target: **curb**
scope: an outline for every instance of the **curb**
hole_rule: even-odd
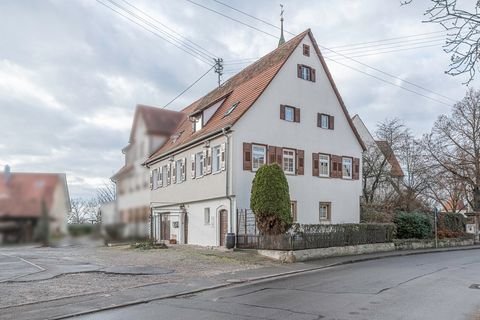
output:
[[[293,275],[313,272],[334,267],[368,261],[378,260],[387,258],[435,253],[441,253],[451,251],[458,251],[479,250],[480,246],[476,245],[472,246],[441,248],[402,252],[395,253],[386,255],[381,255],[373,257],[353,258],[342,261],[315,267],[296,270],[261,276],[242,279],[226,280],[226,283],[221,284],[178,293],[165,295],[151,298],[141,299],[125,303],[85,311],[49,318],[51,320],[58,320],[72,318],[82,316],[99,312],[117,309],[162,300],[186,296],[199,293],[248,283],[266,281],[276,278],[281,278]]]

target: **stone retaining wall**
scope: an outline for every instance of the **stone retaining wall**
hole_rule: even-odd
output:
[[[258,254],[283,262],[289,263],[312,260],[330,257],[340,256],[357,255],[380,252],[384,252],[400,250],[409,250],[435,248],[435,240],[395,240],[391,243],[367,244],[352,246],[335,247],[311,249],[291,251],[271,250],[257,250]],[[443,239],[438,241],[438,247],[440,248],[466,246],[474,245],[474,239]]]

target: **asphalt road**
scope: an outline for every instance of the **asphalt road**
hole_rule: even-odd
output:
[[[480,289],[474,286],[480,283],[480,250],[470,250],[389,258],[346,265],[279,279],[231,287],[178,298],[156,301],[144,304],[91,314],[74,319],[99,319],[103,320],[118,319],[277,319],[409,319],[436,320],[475,319],[480,309]]]

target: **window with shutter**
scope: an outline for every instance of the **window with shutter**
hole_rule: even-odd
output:
[[[163,181],[163,167],[161,167],[157,170],[159,170],[158,178],[159,182],[158,181],[159,187],[163,187],[164,186]]]
[[[287,174],[295,174],[296,170],[296,167],[295,150],[289,149],[285,149],[284,147],[283,152],[283,171]]]
[[[330,177],[330,156],[326,154],[319,154],[319,163],[320,167],[319,172],[319,176],[324,177]]]
[[[177,166],[176,162],[172,162],[171,164],[172,168],[172,184],[176,184],[177,180],[176,171]]]
[[[195,177],[196,169],[195,171],[196,166],[195,159],[196,161],[195,154],[192,154],[191,157],[191,176],[193,180],[196,176]]]
[[[197,178],[201,178],[204,174],[204,153],[203,151],[201,152],[196,153],[195,158],[195,177]]]
[[[168,184],[168,166],[166,165],[165,164],[162,168],[162,184],[165,188]]]
[[[182,182],[185,181],[186,181],[186,162],[187,160],[185,156],[182,160],[182,164],[181,177]]]
[[[256,171],[262,166],[267,163],[266,162],[266,146],[264,145],[257,145],[253,144],[252,147],[252,171]]]
[[[251,171],[252,169],[251,152],[252,154],[252,145],[249,143],[243,143],[243,170]]]
[[[171,183],[171,163],[168,163],[166,167],[167,167],[167,185],[170,185]]]
[[[215,173],[221,171],[221,147],[222,146],[218,145],[212,148],[212,172]]]
[[[208,173],[207,169],[208,165],[208,149],[206,149],[202,151],[203,155],[203,167],[202,171],[203,175],[209,174]]]
[[[310,46],[306,44],[303,44],[303,55],[306,56],[310,56]]]
[[[153,189],[157,189],[158,187],[158,176],[157,178],[158,173],[157,169],[154,169],[153,172]]]
[[[206,151],[207,156],[206,159],[206,174],[210,174],[212,171],[212,148],[208,148]]]
[[[225,156],[226,150],[226,144],[224,143],[220,145],[221,154],[220,158],[221,160],[221,169],[222,171],[226,169],[226,154]]]
[[[175,170],[175,174],[174,172],[175,178],[175,182],[173,183],[182,183],[183,181],[182,177],[183,167],[183,159],[180,159],[176,161]]]
[[[343,157],[342,160],[342,178],[347,179],[352,179],[352,158],[348,157]]]

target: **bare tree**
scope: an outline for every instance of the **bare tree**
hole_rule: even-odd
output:
[[[449,70],[446,73],[454,76],[462,74],[468,74],[467,84],[471,82],[475,75],[477,66],[480,56],[479,46],[480,42],[480,16],[479,11],[480,5],[480,1],[472,2],[468,2],[475,7],[467,9],[458,7],[457,0],[430,0],[431,6],[426,11],[427,20],[424,22],[436,23],[440,25],[448,31],[444,51],[451,54],[451,61]],[[401,5],[411,4],[414,0],[400,0]],[[465,6],[465,0],[461,3]]]
[[[87,203],[84,199],[78,198],[73,198],[75,199],[71,199],[71,211],[68,218],[68,223],[73,224],[79,224],[84,223],[88,220],[86,206],[87,208]]]
[[[432,164],[429,168],[428,173],[427,186],[424,195],[433,202],[430,204],[435,207],[440,206],[443,211],[455,213],[463,209],[464,204],[464,200],[466,200],[464,183],[455,175],[438,165]]]
[[[116,187],[115,183],[111,182],[107,183],[104,183],[104,185],[96,189],[96,199],[99,204],[102,204],[110,202],[115,200],[116,198]]]
[[[430,134],[424,136],[423,142],[423,146],[433,161],[445,171],[454,176],[459,182],[462,187],[467,200],[475,211],[480,211],[480,92],[470,89],[467,93],[463,100],[454,105],[451,115],[443,115],[438,118],[434,125]]]

